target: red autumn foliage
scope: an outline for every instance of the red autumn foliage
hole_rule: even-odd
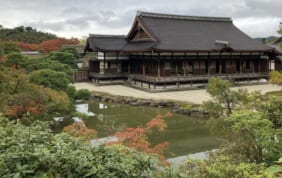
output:
[[[21,102],[18,103],[20,104],[15,104],[8,107],[10,108],[7,109],[5,114],[9,116],[10,117],[16,118],[20,118],[24,117],[28,115],[39,115],[45,112],[44,107],[44,106],[41,102],[39,98],[31,98],[25,97],[27,98],[22,98]]]
[[[39,47],[39,45],[35,44],[20,42],[16,42],[16,45],[23,51],[37,51]]]
[[[93,139],[97,137],[97,132],[96,130],[87,128],[87,127],[83,121],[79,121],[81,122],[75,122],[72,124],[65,127],[64,127],[63,131],[75,137],[79,137],[85,139],[86,141],[90,141],[88,140]]]
[[[44,53],[48,53],[52,51],[55,51],[62,47],[64,45],[75,45],[79,44],[79,40],[75,38],[68,39],[62,38],[57,38],[59,39],[55,39],[44,41],[39,45],[39,50]]]
[[[173,115],[170,113],[165,114],[167,115],[160,115],[160,114],[156,116],[150,121],[146,124],[146,127],[142,128],[143,127],[131,128],[126,128],[125,131],[120,132],[116,132],[114,135],[119,138],[119,142],[114,142],[108,143],[108,145],[117,144],[123,144],[138,151],[146,152],[146,153],[150,154],[154,154],[158,155],[161,160],[165,163],[164,151],[167,147],[169,142],[165,142],[152,146],[148,139],[149,134],[150,134],[154,131],[164,131],[164,130],[167,126],[165,121],[164,118],[170,117]]]
[[[8,58],[4,55],[2,56],[0,56],[0,62],[5,62],[7,59]]]

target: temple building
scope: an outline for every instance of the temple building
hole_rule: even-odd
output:
[[[173,86],[178,88],[184,86],[188,87],[199,86],[206,84],[210,76],[218,76],[236,82],[256,79],[267,78],[271,64],[276,60],[279,53],[276,49],[261,43],[251,38],[236,27],[233,23],[231,18],[219,17],[209,17],[189,16],[165,14],[142,12],[137,12],[135,19],[129,32],[127,35],[97,35],[93,34],[89,35],[84,51],[85,54],[89,56],[89,77],[92,81],[97,83],[122,81],[129,85],[150,88],[150,89],[163,88]]]

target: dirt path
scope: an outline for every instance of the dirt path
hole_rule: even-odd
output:
[[[87,89],[91,91],[102,92],[107,93],[112,95],[127,96],[138,98],[150,99],[161,100],[170,100],[179,101],[197,104],[202,104],[203,101],[206,101],[210,99],[210,97],[208,93],[203,89],[182,91],[168,92],[150,93],[146,92],[136,89],[121,85],[98,86],[96,86],[90,83],[75,83],[74,86],[78,89]],[[282,86],[273,85],[269,84],[265,84],[263,85],[245,86],[240,88],[245,88],[249,91],[256,91],[256,90],[260,91],[264,93],[272,91],[277,91],[282,89]],[[235,90],[239,88],[239,87],[234,87]]]

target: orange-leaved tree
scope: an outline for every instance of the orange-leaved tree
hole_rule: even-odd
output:
[[[75,45],[79,44],[79,40],[75,38],[68,39],[62,38],[57,38],[59,39],[55,39],[44,41],[39,45],[39,50],[44,53],[48,53],[52,51],[55,51],[62,47],[64,45]]]
[[[16,45],[23,51],[37,51],[39,47],[39,45],[30,43],[20,42],[16,42]]]
[[[77,121],[79,122],[74,122],[74,123],[65,127],[64,127],[63,131],[73,136],[74,137],[78,137],[83,139],[88,142],[92,139],[97,138],[97,131],[93,129],[89,129],[85,124],[83,121]]]
[[[69,111],[71,103],[69,98],[65,92],[61,91],[57,91],[38,85],[31,83],[28,78],[24,71],[17,70],[0,66],[0,112],[4,114],[11,119],[18,119],[29,118],[29,116],[38,116],[42,117],[46,116],[55,112],[65,112]]]
[[[144,152],[150,154],[155,154],[166,164],[165,159],[164,152],[168,145],[168,142],[166,142],[160,143],[154,146],[153,147],[149,141],[149,135],[156,131],[160,131],[158,132],[164,131],[164,129],[168,127],[164,119],[172,116],[172,113],[168,112],[167,114],[163,115],[159,114],[147,123],[145,127],[129,128],[124,129],[126,130],[119,132],[117,132],[113,135],[116,136],[119,140],[120,141],[108,143],[108,145],[117,144],[122,144],[134,149],[138,151]]]

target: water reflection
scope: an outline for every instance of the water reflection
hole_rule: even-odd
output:
[[[120,104],[109,104],[93,102],[88,103],[78,104],[76,107],[77,111],[89,115],[89,119],[84,119],[85,124],[90,128],[97,130],[99,138],[112,136],[115,132],[123,130],[129,127],[134,127],[143,126],[155,116],[158,114],[166,114],[169,110],[165,108],[138,107]],[[169,143],[169,151],[173,152],[174,156],[185,155],[210,150],[216,148],[220,144],[216,137],[210,134],[209,130],[206,126],[206,122],[197,118],[192,118],[188,116],[179,114],[174,114],[174,116],[166,120],[168,127],[164,132],[158,133],[153,135],[149,138],[153,145],[161,142],[168,141]],[[58,124],[63,128],[65,123],[73,122],[66,118]]]
[[[86,114],[88,116],[95,116],[95,115],[93,112],[89,112],[89,107],[88,109],[89,104],[87,103],[85,104],[78,104],[74,107],[76,107],[76,111],[80,113]]]

